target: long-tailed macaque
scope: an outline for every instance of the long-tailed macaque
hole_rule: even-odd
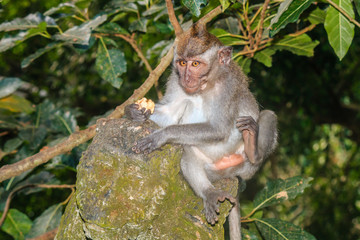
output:
[[[248,87],[248,79],[237,64],[232,61],[232,48],[224,45],[202,25],[193,25],[189,33],[181,35],[175,51],[173,63],[173,70],[167,84],[166,92],[162,100],[156,104],[154,113],[149,117],[162,128],[138,141],[132,150],[136,152],[150,152],[167,143],[176,143],[184,145],[184,152],[181,162],[182,173],[197,195],[203,199],[206,219],[211,224],[216,224],[219,202],[227,199],[235,205],[231,211],[229,218],[231,239],[241,239],[240,224],[240,215],[238,201],[228,193],[214,187],[211,182],[224,178],[240,177],[244,180],[250,179],[260,167],[263,161],[275,148],[277,144],[277,118],[273,111],[265,110],[260,112],[257,102]],[[138,109],[139,105],[133,104],[126,108],[126,115],[137,121],[145,121],[149,116],[149,112],[144,109]]]

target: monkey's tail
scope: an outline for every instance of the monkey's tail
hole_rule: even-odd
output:
[[[230,211],[228,219],[229,221],[229,226],[230,240],[241,240],[241,223],[240,206],[239,199],[237,196],[236,201],[236,202],[232,209]]]

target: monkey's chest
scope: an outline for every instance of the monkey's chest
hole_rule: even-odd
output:
[[[204,105],[203,100],[199,97],[195,97],[193,98],[184,100],[183,104],[186,106],[179,120],[179,124],[185,124],[196,123],[207,122],[206,113],[204,110]]]

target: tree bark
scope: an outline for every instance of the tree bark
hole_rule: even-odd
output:
[[[223,225],[231,207],[230,203],[226,201],[221,204],[219,222],[213,226],[208,224],[202,211],[202,200],[194,194],[180,173],[180,161],[182,154],[182,147],[167,145],[147,155],[143,154],[135,154],[131,149],[136,140],[149,134],[151,130],[158,127],[150,121],[140,124],[124,119],[115,119],[109,120],[103,119],[98,121],[97,133],[93,141],[83,156],[78,167],[78,173],[76,187],[76,192],[67,207],[61,222],[56,239],[153,239],[224,239],[224,232]],[[237,191],[237,180],[224,180],[214,184],[218,187],[228,191],[235,195]]]

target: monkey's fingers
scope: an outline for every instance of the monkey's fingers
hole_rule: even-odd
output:
[[[236,121],[236,125],[246,125],[257,126],[257,124],[255,120],[250,116],[241,116],[243,117],[239,117]]]
[[[248,130],[251,135],[255,135],[258,131],[258,124],[252,119],[254,118],[242,118],[237,120],[236,126],[240,132],[241,131]]]
[[[147,138],[139,139],[141,140],[137,141],[136,148],[139,149],[140,152],[148,153],[152,152],[155,148],[154,149],[154,144],[153,140],[149,137],[145,137]]]
[[[148,119],[151,114],[151,110],[150,110],[146,108],[141,108],[142,115],[144,116],[146,120]]]
[[[218,221],[218,217],[217,215],[219,212],[219,204],[217,202],[211,201],[207,201],[204,203],[205,211],[205,215],[207,222],[213,225]]]

